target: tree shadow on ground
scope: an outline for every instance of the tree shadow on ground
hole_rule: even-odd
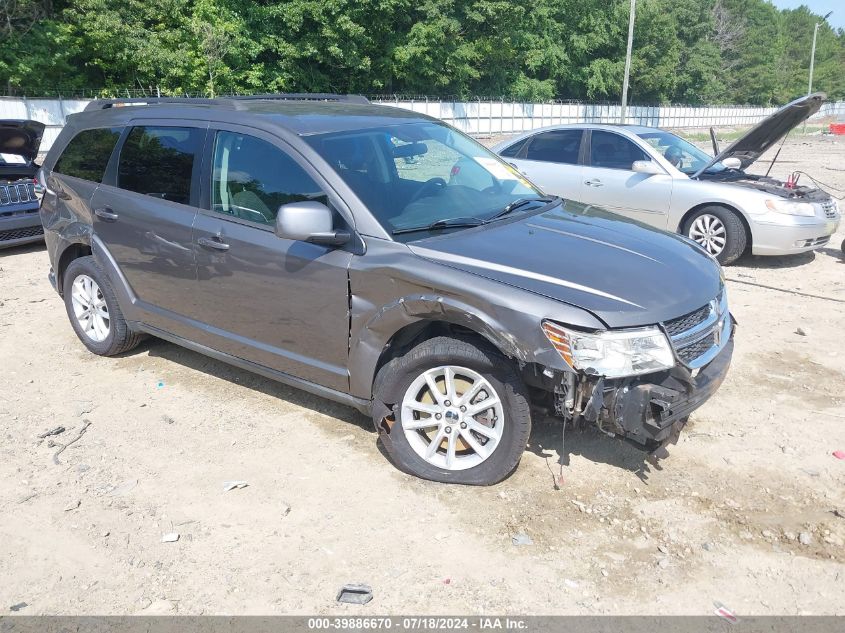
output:
[[[193,351],[157,338],[150,337],[144,340],[140,346],[125,356],[131,356],[137,353],[147,351],[150,356],[164,359],[182,366],[231,383],[263,393],[293,405],[309,409],[314,412],[323,414],[354,425],[369,431],[373,431],[371,420],[353,408],[284,384]]]
[[[757,256],[746,253],[735,264],[742,267],[762,269],[786,269],[800,267],[815,260],[816,255],[816,251],[811,251],[794,255],[776,256]],[[730,274],[732,268],[729,266],[725,272]]]
[[[41,251],[46,251],[46,245],[44,241],[37,242],[9,247],[2,247],[2,242],[0,242],[0,259],[15,255],[21,255]]]

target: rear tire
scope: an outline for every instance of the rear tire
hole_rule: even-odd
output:
[[[137,346],[142,339],[142,335],[131,331],[122,314],[110,281],[93,256],[85,256],[72,261],[66,269],[63,279],[63,295],[69,320],[75,332],[84,345],[95,354],[103,356],[112,356],[128,351]]]
[[[407,473],[433,481],[474,485],[492,485],[507,477],[517,466],[527,443],[531,427],[531,416],[526,390],[510,361],[486,342],[437,337],[419,344],[401,357],[393,359],[380,370],[374,385],[375,398],[386,404],[391,413],[386,417],[374,421],[385,449],[396,466]]]
[[[748,243],[748,236],[743,222],[735,212],[726,208],[718,206],[708,206],[697,211],[688,218],[682,229],[683,234],[697,242],[723,265],[729,265],[739,258],[745,250]]]

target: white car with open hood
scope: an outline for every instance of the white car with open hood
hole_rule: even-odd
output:
[[[773,114],[721,152],[715,148],[715,158],[676,135],[660,129],[640,126],[587,124],[551,126],[529,132],[497,145],[494,150],[548,193],[603,208],[665,230],[680,232],[697,242],[724,265],[735,261],[746,249],[757,255],[783,255],[808,251],[826,244],[839,225],[840,213],[837,203],[829,194],[812,185],[808,176],[786,182],[746,171],[763,154],[784,138],[789,132],[818,111],[826,95],[819,93],[795,100]]]

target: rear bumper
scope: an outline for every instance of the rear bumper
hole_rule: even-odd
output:
[[[700,369],[694,377],[686,368],[679,366],[667,372],[617,384],[605,384],[601,423],[603,428],[612,429],[626,438],[647,447],[664,442],[671,435],[674,423],[681,422],[704,403],[718,390],[727,374],[732,357],[734,343],[732,338],[711,362]]]
[[[828,219],[793,216],[789,216],[782,214],[768,214],[760,218],[749,220],[752,232],[752,253],[756,255],[785,255],[806,252],[824,245],[829,241],[831,235],[836,232],[840,222],[840,216]]]
[[[0,249],[44,240],[44,233],[37,207],[29,209],[9,211],[7,207],[0,207]]]

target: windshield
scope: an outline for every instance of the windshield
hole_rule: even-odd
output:
[[[447,126],[433,122],[395,125],[348,132],[315,135],[305,139],[331,165],[389,233],[431,225],[438,222],[451,222],[453,226],[436,226],[429,230],[455,229],[490,219],[508,205],[522,199],[540,199],[543,195],[513,168],[474,140]],[[430,235],[424,231],[405,239],[417,239]]]
[[[711,161],[712,156],[685,140],[668,132],[657,130],[637,134],[662,155],[680,171],[688,175],[694,174]],[[707,169],[706,173],[724,172],[725,168],[721,163],[717,163]]]

